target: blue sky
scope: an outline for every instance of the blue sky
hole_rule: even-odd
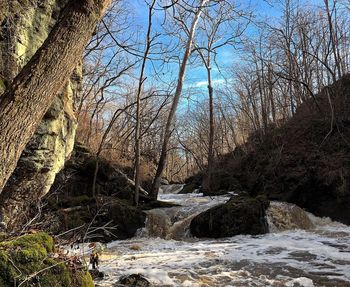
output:
[[[254,13],[257,21],[275,21],[281,14],[281,6],[277,4],[277,1],[271,0],[238,0],[244,8],[245,7]],[[239,59],[239,50],[233,47],[225,47],[218,50],[217,61],[223,74],[221,74],[217,68],[213,67],[212,72],[214,87],[221,84],[226,80],[230,80],[223,76],[226,70],[241,64]],[[207,87],[207,77],[205,68],[198,65],[188,65],[185,80],[185,90],[190,88],[195,91],[198,95],[205,94]],[[145,32],[142,30],[146,30],[148,11],[144,0],[128,0],[127,5],[133,6],[135,24],[139,26],[140,38],[145,37]],[[177,79],[178,65],[174,63],[169,65],[162,76],[164,81],[170,82]],[[155,82],[159,82],[151,77],[154,72],[154,66],[157,70],[160,64],[154,61],[153,65],[148,64],[146,74],[148,74],[148,79],[146,85],[151,85]],[[154,31],[161,30],[161,23],[163,19],[164,12],[156,12],[154,19]],[[299,0],[304,5],[320,5],[323,0]],[[252,23],[247,32],[252,37],[256,29],[256,25]],[[165,38],[160,38],[160,40],[165,42],[169,40]],[[181,49],[178,53],[180,58],[182,57],[182,52]]]

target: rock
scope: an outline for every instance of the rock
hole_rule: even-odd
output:
[[[80,208],[59,208],[55,211],[46,209],[45,214],[42,220],[43,224],[41,228],[54,234],[59,234],[71,230],[73,231],[66,234],[66,238],[80,238],[84,236],[85,232],[89,231],[89,237],[101,242],[109,242],[118,239],[125,239],[133,237],[139,229],[145,226],[146,215],[143,211],[129,204],[128,202],[107,196],[98,198],[98,203],[92,198],[82,196]],[[72,197],[72,202],[77,205],[77,197]],[[90,221],[94,227],[88,230]]]
[[[61,255],[57,257],[54,256],[55,248],[53,238],[43,232],[25,235],[5,241],[0,243],[0,286],[3,287],[17,286],[26,280],[27,283],[22,286],[38,286],[47,287],[54,286],[93,287],[94,285],[91,276],[84,268],[81,263],[76,262]],[[36,276],[28,277],[36,273]],[[69,265],[64,261],[69,262]],[[47,271],[43,272],[44,268]]]
[[[92,278],[94,279],[92,280],[103,279],[105,275],[104,272],[102,272],[97,269],[91,269],[90,271],[89,269],[89,273],[90,273]]]
[[[77,125],[73,107],[73,101],[80,89],[82,77],[81,72],[81,67],[77,67],[71,78],[55,99],[39,125],[35,134],[22,154],[16,169],[2,192],[0,200],[2,204],[1,211],[3,219],[10,231],[27,220],[27,212],[30,208],[29,202],[35,206],[43,195],[47,193],[54,181],[56,175],[63,167],[65,162],[70,156],[73,148],[76,129]],[[4,78],[0,80],[0,95],[5,86],[3,82],[10,82],[44,42],[57,19],[60,11],[68,0],[52,0],[44,1],[34,0],[32,1],[10,1],[5,12],[1,17],[6,18],[0,23],[11,23],[0,27],[0,75]]]
[[[152,286],[150,283],[143,275],[139,274],[131,274],[133,275],[129,275],[121,277],[118,282],[113,285],[113,286],[118,287],[124,286],[127,287],[150,287]]]
[[[198,215],[191,221],[190,228],[192,235],[199,237],[216,238],[229,237],[241,234],[249,234],[254,235],[267,233],[268,231],[267,221],[265,215],[270,202],[264,197],[253,198],[248,196],[233,196],[227,203],[210,209]]]
[[[64,169],[56,176],[56,179],[52,187],[52,190],[64,188],[66,194],[70,196],[85,196],[92,197],[92,187],[96,162],[95,157],[90,153],[86,147],[79,143],[75,143],[74,149],[70,160],[66,162]],[[133,202],[134,185],[118,167],[103,159],[99,159],[98,166],[99,164],[96,183],[96,195],[113,196],[120,199],[124,199]]]
[[[195,190],[200,188],[201,187],[193,183],[188,183],[186,184],[185,184],[181,191],[180,190],[179,194],[183,194],[194,193]]]
[[[146,216],[141,207],[137,207],[133,206],[133,194],[134,188],[132,184],[126,177],[117,167],[102,159],[99,160],[99,169],[97,175],[96,199],[92,195],[92,184],[94,173],[96,160],[85,147],[78,143],[76,143],[71,159],[66,163],[65,167],[56,177],[55,182],[51,190],[43,199],[45,208],[42,213],[41,223],[40,228],[54,234],[60,234],[72,229],[72,232],[66,233],[66,239],[80,240],[87,230],[89,224],[93,221],[94,230],[89,229],[89,237],[102,242],[108,242],[112,240],[132,238],[135,235],[137,230],[145,226],[145,222]]]
[[[179,194],[186,194],[195,192],[195,190],[197,190],[201,187],[202,181],[202,174],[200,171],[199,173],[192,176],[186,179],[185,184],[181,191],[180,190]]]

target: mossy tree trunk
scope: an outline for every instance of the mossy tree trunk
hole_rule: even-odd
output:
[[[95,27],[97,22],[108,4],[109,0],[87,0],[77,1],[71,0],[62,11],[61,17],[42,46],[31,59],[9,86],[0,99],[0,190],[1,192],[11,174],[14,170],[18,160],[27,143],[33,135],[40,121],[50,106],[54,98],[63,87],[72,72],[77,65],[83,51]]]

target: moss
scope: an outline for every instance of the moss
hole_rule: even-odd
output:
[[[47,234],[43,232],[39,232],[41,233],[31,234],[25,235],[20,237],[13,241],[12,245],[17,246],[31,248],[35,245],[40,246],[45,249],[46,252],[53,252],[54,250],[54,242],[52,237]]]
[[[77,287],[94,286],[85,270],[75,270],[74,272],[63,262],[58,259],[50,257],[54,251],[54,243],[53,238],[46,234],[47,233],[41,233],[25,235],[8,241],[0,243],[0,287],[14,286],[25,280],[34,273],[38,274],[26,282],[23,286],[62,287],[66,287],[73,286]]]
[[[93,280],[89,272],[86,272],[81,278],[81,286],[84,287],[91,287],[95,286],[93,282]]]
[[[0,232],[0,242],[1,242],[5,241],[8,236],[8,234],[4,232]]]

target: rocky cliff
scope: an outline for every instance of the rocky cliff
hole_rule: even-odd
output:
[[[65,162],[69,157],[73,149],[76,127],[76,119],[74,114],[73,99],[80,90],[81,80],[81,68],[78,67],[61,93],[56,98],[40,124],[34,136],[23,153],[15,171],[0,195],[2,221],[6,223],[10,229],[17,223],[22,223],[26,221],[25,215],[30,203],[35,204],[39,198],[48,192],[54,181],[56,175],[63,167]],[[0,94],[6,87],[7,83],[11,81],[46,39],[51,29],[59,17],[60,11],[68,0],[51,0],[45,1],[39,0],[29,1],[21,0],[19,1],[7,1],[5,9],[1,8],[0,19],[1,23],[0,30]]]

